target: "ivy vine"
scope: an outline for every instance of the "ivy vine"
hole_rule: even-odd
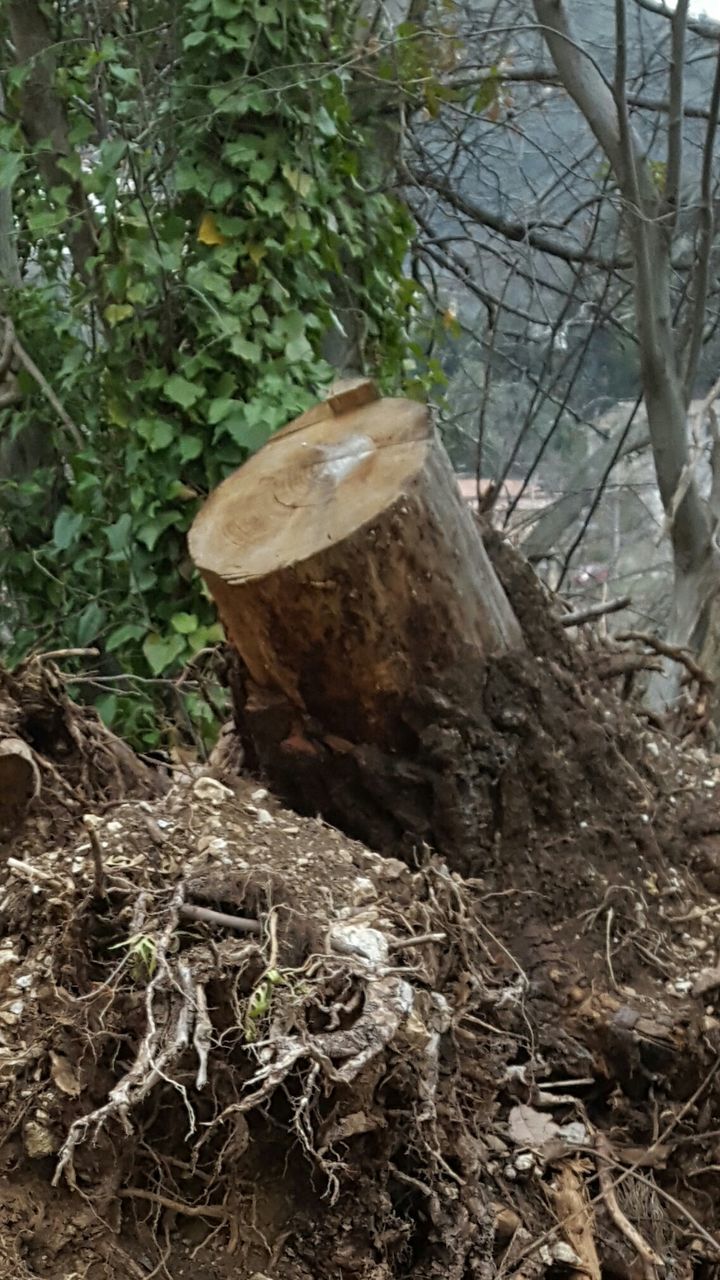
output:
[[[5,113],[0,124],[0,189],[10,192],[23,284],[4,281],[2,308],[63,409],[64,422],[27,368],[16,369],[20,401],[0,411],[0,487],[4,516],[0,531],[1,637],[10,662],[34,648],[98,647],[104,678],[98,705],[105,718],[145,748],[159,745],[160,731],[147,681],[169,679],[221,637],[214,610],[188,559],[185,535],[203,496],[279,427],[314,401],[333,374],[323,355],[325,334],[346,327],[343,315],[359,317],[363,361],[387,387],[398,386],[407,365],[407,326],[415,289],[403,272],[412,228],[403,207],[383,190],[372,167],[374,147],[353,115],[354,29],[344,7],[321,0],[188,0],[179,7],[159,0],[138,7],[28,3],[48,26],[48,48],[4,72]],[[23,109],[37,76],[45,74],[65,138],[32,138]],[[183,694],[186,714],[206,733],[214,717],[206,699]],[[19,50],[11,25],[3,30],[6,64]],[[337,309],[337,281],[344,289],[343,314]]]

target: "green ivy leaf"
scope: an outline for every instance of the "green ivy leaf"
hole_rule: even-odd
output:
[[[125,320],[130,319],[134,314],[134,306],[127,304],[111,304],[106,307],[103,314],[111,328]]]
[[[242,12],[243,5],[240,0],[212,0],[212,8],[214,15],[222,19],[232,19],[238,17]]]
[[[262,422],[250,423],[244,414],[237,414],[229,417],[222,422],[221,427],[223,434],[230,437],[236,444],[251,453],[260,447],[270,438],[272,427],[267,418]]]
[[[156,633],[151,633],[144,642],[142,648],[143,653],[154,676],[158,676],[169,668],[185,647],[185,639],[179,635],[164,637]]]
[[[313,359],[313,350],[311,345],[307,338],[303,335],[288,342],[285,349],[287,359],[295,363]]]
[[[123,513],[114,523],[106,528],[106,535],[112,551],[116,552],[125,549],[129,544],[132,519],[129,513]]]
[[[24,166],[24,159],[23,155],[15,152],[0,153],[0,190],[5,190],[12,187],[22,171]]]
[[[63,508],[58,514],[54,522],[53,531],[53,541],[58,550],[66,550],[77,541],[84,522],[84,517],[82,513],[73,511],[69,508]]]
[[[139,529],[137,533],[137,538],[149,551],[153,551],[160,537],[177,519],[176,513],[172,512],[157,516],[145,522]]]
[[[303,198],[307,197],[313,189],[313,180],[311,176],[292,166],[286,164],[282,166],[282,172],[288,184],[295,192]]]
[[[208,407],[207,420],[210,425],[215,425],[230,413],[239,403],[231,398],[221,397],[212,401]]]
[[[85,607],[77,618],[76,633],[76,639],[79,646],[85,647],[96,640],[107,618],[107,611],[96,602],[92,601]]]
[[[186,462],[193,460],[200,456],[203,451],[203,441],[200,436],[184,435],[180,441],[179,450],[181,461]]]
[[[185,50],[191,49],[199,46],[207,42],[210,38],[211,33],[207,31],[196,30],[192,30],[183,38],[182,45]]]
[[[202,397],[204,393],[203,389],[190,382],[179,374],[174,374],[164,382],[164,392],[169,399],[184,408],[189,408],[196,404]]]
[[[183,635],[189,635],[193,633],[197,630],[199,624],[196,615],[184,612],[180,612],[173,615],[171,619],[171,624],[174,630]]]
[[[235,334],[231,339],[230,344],[230,348],[233,354],[249,362],[254,363],[260,359],[261,355],[261,349],[257,344],[244,338],[240,334]]]
[[[337,126],[335,121],[324,106],[320,106],[315,116],[315,124],[319,131],[324,137],[331,138],[337,136]]]
[[[105,649],[109,652],[113,652],[123,647],[131,641],[141,639],[147,632],[147,626],[131,623],[126,623],[112,631],[108,637],[105,644]]]
[[[117,694],[106,694],[100,696],[95,703],[95,708],[106,727],[111,728],[117,716],[119,704],[119,700]]]
[[[175,433],[175,429],[172,424],[162,419],[140,419],[136,425],[138,433],[148,444],[151,451],[155,452],[167,447],[173,440]]]

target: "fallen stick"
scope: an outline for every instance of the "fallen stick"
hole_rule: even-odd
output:
[[[642,643],[659,655],[669,658],[683,665],[692,677],[697,680],[700,685],[709,688],[713,688],[715,682],[693,658],[686,650],[681,647],[670,644],[650,634],[638,632],[627,632],[614,637],[619,641]]]
[[[205,907],[189,903],[183,903],[179,909],[179,917],[205,923],[214,924],[233,929],[237,932],[251,934],[260,934],[261,926],[259,922],[253,919],[230,915]]]
[[[589,606],[585,609],[563,615],[560,619],[562,627],[572,627],[593,620],[610,613],[616,612],[628,607],[632,603],[631,596],[624,596]]]

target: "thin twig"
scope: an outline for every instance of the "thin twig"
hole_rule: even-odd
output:
[[[447,941],[447,933],[439,932],[411,936],[405,939],[397,938],[390,941],[389,948],[391,951],[400,950],[425,944],[426,943]]]
[[[572,627],[611,613],[624,609],[631,605],[632,601],[631,596],[623,596],[592,605],[585,609],[563,615],[560,620],[563,627]]]
[[[614,973],[611,954],[611,931],[614,914],[614,909],[611,905],[607,911],[606,922],[606,959],[610,983],[614,990],[618,991],[618,985]]]
[[[36,383],[43,394],[57,414],[66,430],[76,447],[80,450],[84,448],[85,443],[82,433],[65,409],[48,381],[15,334],[13,347],[18,359]]]
[[[34,659],[39,661],[54,660],[71,657],[100,657],[100,651],[96,648],[68,648],[53,650],[31,655]]]

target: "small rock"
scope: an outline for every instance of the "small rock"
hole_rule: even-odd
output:
[[[56,1137],[47,1126],[36,1120],[31,1119],[26,1122],[23,1129],[23,1142],[26,1154],[31,1159],[38,1159],[45,1158],[56,1153],[60,1147]]]
[[[353,897],[355,902],[359,905],[366,904],[375,900],[378,896],[378,890],[369,878],[365,877],[358,877],[354,883],[354,890]]]
[[[697,976],[692,987],[692,996],[699,997],[704,995],[708,992],[720,987],[720,968],[702,970]]]
[[[406,864],[398,859],[389,857],[381,860],[375,871],[378,880],[391,881],[398,879],[408,871]]]
[[[195,797],[199,800],[217,804],[221,804],[234,797],[232,790],[214,778],[207,776],[201,776],[194,782],[192,790]]]
[[[329,931],[330,948],[338,954],[358,955],[375,965],[387,963],[389,951],[387,937],[376,929],[351,924],[345,925],[335,924]]]
[[[202,853],[222,854],[227,848],[227,842],[224,838],[206,830],[198,837],[197,844],[198,851]]]
[[[7,1008],[0,1010],[0,1023],[10,1027],[17,1025],[23,1010],[24,1006],[22,1001],[15,1001]]]

